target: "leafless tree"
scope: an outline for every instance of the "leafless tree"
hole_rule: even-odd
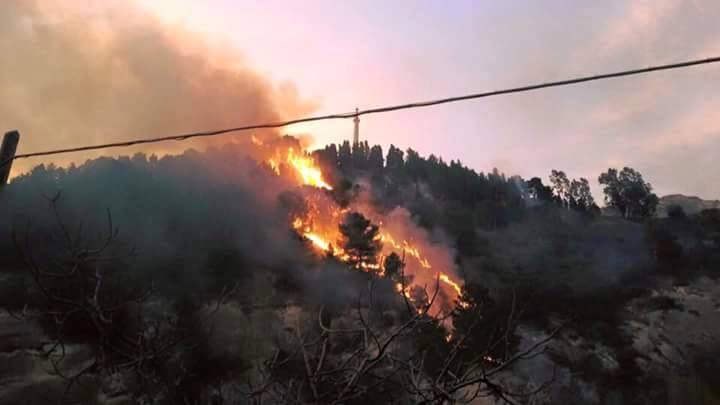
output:
[[[184,326],[181,317],[170,312],[151,317],[146,306],[156,299],[153,285],[128,291],[126,286],[113,280],[113,267],[107,264],[120,262],[133,255],[132,250],[112,249],[118,241],[118,229],[114,226],[111,213],[107,209],[107,233],[94,244],[83,239],[82,225],[74,229],[63,222],[58,205],[60,198],[60,193],[48,201],[57,226],[57,246],[62,246],[57,257],[36,258],[35,245],[29,228],[22,233],[13,232],[13,241],[24,262],[38,292],[36,300],[25,305],[22,312],[10,315],[51,325],[52,344],[39,354],[51,365],[51,373],[66,381],[63,396],[57,400],[62,404],[71,403],[73,391],[85,377],[110,378],[116,377],[137,382],[139,395],[157,394],[161,382],[157,372],[165,363],[177,360],[179,350],[188,350],[197,343],[189,337],[198,335],[197,331]],[[81,343],[90,347],[91,356],[78,367],[69,359],[69,343]],[[212,306],[205,306],[205,319],[210,318],[231,295],[235,288],[225,288]],[[208,333],[212,333],[212,322],[206,322]],[[80,330],[84,336],[76,337]]]
[[[510,352],[508,342],[519,317],[514,294],[506,323],[480,353],[465,343],[474,328],[486,328],[479,310],[470,328],[462,331],[453,330],[442,343],[443,356],[430,367],[431,348],[417,343],[425,331],[446,331],[452,311],[429,311],[438,304],[439,278],[432,287],[424,287],[421,301],[401,292],[389,324],[379,309],[375,295],[377,279],[369,276],[368,288],[360,296],[351,311],[344,312],[340,322],[327,321],[325,306],[318,307],[310,322],[297,321],[285,334],[275,338],[273,355],[243,376],[205,381],[207,392],[214,391],[217,395],[213,401],[208,395],[180,398],[187,403],[322,404],[351,404],[375,399],[388,403],[454,404],[469,403],[479,397],[493,397],[501,403],[517,404],[544,389],[547,383],[530,391],[517,392],[506,387],[502,379],[516,363],[539,355],[560,330],[560,326],[532,346],[518,352]],[[86,378],[120,378],[128,396],[152,402],[169,396],[196,377],[184,361],[184,355],[199,345],[208,345],[215,328],[212,318],[232,297],[236,288],[225,287],[212,301],[207,301],[193,314],[148,311],[148,307],[160,299],[152,286],[128,290],[113,282],[113,267],[105,264],[121,262],[134,252],[112,248],[119,240],[111,213],[107,211],[107,233],[95,243],[81,239],[82,227],[73,230],[61,220],[57,196],[49,199],[62,247],[61,257],[39,260],[34,253],[36,246],[29,231],[13,234],[13,238],[39,293],[40,300],[28,304],[19,316],[51,322],[53,343],[40,354],[51,363],[53,373],[67,382],[60,404],[72,403],[74,389]],[[85,334],[79,342],[90,346],[91,357],[77,367],[68,362],[68,344],[78,342],[72,331],[79,328]],[[189,323],[187,318],[202,312],[203,323]],[[405,275],[400,273],[400,291],[406,292]],[[498,348],[506,347],[504,355],[497,356]]]
[[[508,353],[504,358],[491,358],[489,354],[509,338],[509,331],[488,344],[486,352],[470,354],[463,345],[466,335],[449,337],[449,350],[440,368],[429,374],[424,363],[428,355],[427,348],[413,347],[413,336],[421,332],[424,326],[437,323],[450,314],[430,316],[428,311],[435,303],[439,289],[438,280],[426,303],[411,302],[405,295],[403,301],[408,315],[390,329],[374,325],[370,315],[373,309],[373,282],[368,289],[368,298],[362,306],[359,299],[354,314],[354,328],[337,328],[324,324],[322,308],[318,312],[317,327],[303,326],[299,323],[292,329],[295,341],[285,347],[278,347],[272,357],[259,366],[259,381],[247,381],[243,386],[250,402],[256,404],[275,403],[309,404],[345,404],[365,401],[380,392],[387,394],[381,399],[386,403],[407,403],[442,404],[469,403],[479,397],[492,396],[502,403],[515,404],[531,397],[546,388],[552,379],[529,392],[514,392],[504,387],[501,376],[516,363],[539,355],[562,328],[556,328],[545,338],[518,353]],[[518,321],[513,299],[513,308],[507,319],[508,324]],[[296,373],[282,372],[294,366],[301,371]],[[340,342],[346,342],[349,335],[352,345],[341,347]],[[479,316],[473,327],[482,327]]]

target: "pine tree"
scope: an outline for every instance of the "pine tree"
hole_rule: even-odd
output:
[[[383,246],[379,237],[379,230],[378,226],[373,224],[361,214],[356,212],[351,212],[346,215],[343,221],[339,226],[342,237],[339,244],[349,257],[348,263],[357,268],[361,267],[362,264],[373,265],[377,264],[377,256]]]

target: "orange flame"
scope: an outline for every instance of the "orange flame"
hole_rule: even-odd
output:
[[[287,160],[295,169],[303,179],[304,184],[329,190],[333,189],[328,183],[324,181],[321,170],[315,166],[314,162],[311,158],[303,156],[296,156],[292,148],[288,149],[288,155]]]
[[[280,169],[279,165],[276,160],[271,158],[271,159],[268,160],[268,163],[276,175],[280,176]]]
[[[281,162],[293,168],[296,173],[302,181],[302,184],[324,189],[332,191],[332,187],[324,179],[321,170],[315,164],[312,158],[304,155],[296,155],[293,148],[288,148],[286,156],[283,158],[278,150],[274,156],[268,159],[267,162],[277,176],[281,174]]]
[[[432,267],[429,261],[420,254],[419,250],[411,245],[404,239],[401,245],[395,241],[392,236],[384,232],[381,236],[381,241],[386,242],[390,244],[395,248],[400,250],[405,253],[417,259],[420,265],[424,268],[428,269]]]
[[[292,226],[317,249],[321,252],[331,254],[340,261],[347,262],[351,261],[351,256],[338,246],[334,246],[330,241],[339,239],[339,232],[337,226],[341,210],[336,209],[329,215],[317,218],[320,214],[319,210],[313,206],[306,218],[297,217],[293,221]],[[431,270],[432,266],[428,259],[423,256],[419,248],[415,247],[405,240],[399,244],[388,232],[380,234],[379,240],[387,243],[392,248],[400,250],[416,260],[420,268]],[[437,279],[441,286],[447,286],[446,294],[452,299],[458,299],[462,293],[462,285],[455,281],[447,274],[443,272],[435,272],[433,279]],[[381,255],[379,263],[359,263],[358,268],[364,271],[373,271],[381,275],[385,273],[382,264],[385,256]],[[415,303],[410,294],[411,286],[407,285],[403,287],[400,282],[395,285],[397,292],[405,296],[410,302]],[[315,220],[324,220],[330,224],[325,230],[315,226]],[[464,308],[468,303],[458,302]]]
[[[292,226],[297,232],[310,242],[313,247],[321,252],[331,254],[340,261],[347,262],[351,261],[351,256],[340,247],[332,243],[340,238],[338,224],[347,208],[341,209],[335,206],[322,210],[311,203],[311,210],[303,217],[293,218]],[[324,180],[321,169],[317,167],[313,159],[303,153],[296,154],[293,148],[288,148],[284,156],[279,150],[267,161],[274,172],[280,176],[282,167],[289,167],[294,170],[301,184],[327,190],[333,190],[331,186]],[[421,253],[420,249],[406,240],[399,241],[386,231],[379,234],[379,239],[384,243],[387,249],[384,253],[389,253],[393,249],[414,259],[421,269],[428,270],[434,268],[429,260]],[[446,273],[437,271],[432,278],[440,281],[445,296],[452,300],[460,297],[462,290],[461,284],[455,281]],[[358,263],[358,269],[364,271],[371,271],[380,275],[384,274],[383,261],[384,257],[382,254],[378,263]],[[411,286],[398,283],[396,287],[397,292],[413,303],[411,296]],[[262,145],[262,141],[252,138],[253,144]]]
[[[304,235],[303,236],[310,240],[314,245],[324,251],[329,251],[330,249],[330,243],[326,241],[318,235],[313,233],[307,232],[309,233],[304,233]]]
[[[446,274],[441,272],[439,275],[439,280],[450,286],[455,290],[458,295],[461,295],[462,291],[461,286],[457,283],[450,279]]]

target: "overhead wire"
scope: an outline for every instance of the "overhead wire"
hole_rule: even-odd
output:
[[[0,167],[19,159],[94,150],[114,148],[171,141],[183,141],[194,138],[217,136],[235,132],[263,129],[279,128],[307,122],[353,118],[365,115],[384,113],[395,111],[427,107],[444,104],[507,94],[531,91],[553,87],[565,86],[587,82],[689,67],[720,62],[720,57],[710,57],[669,64],[619,71],[615,72],[541,83],[503,89],[417,102],[358,110],[354,112],[323,115],[300,118],[290,120],[267,123],[252,124],[230,128],[181,134],[152,138],[144,138],[120,142],[116,142],[19,154],[0,163]]]

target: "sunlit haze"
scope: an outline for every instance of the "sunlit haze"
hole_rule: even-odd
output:
[[[550,1],[546,2],[458,1],[451,3],[430,1],[362,2],[237,1],[233,0],[138,0],[147,11],[168,23],[204,38],[217,47],[241,58],[244,63],[277,86],[292,84],[302,99],[316,104],[313,114],[347,112],[355,109],[435,98],[671,62],[720,54],[720,2],[709,0],[606,1],[602,2]],[[425,155],[433,153],[448,161],[455,158],[481,172],[497,167],[507,174],[547,177],[551,168],[562,168],[572,177],[588,177],[598,197],[597,175],[609,166],[633,166],[642,172],[660,194],[683,193],[709,198],[720,198],[720,170],[711,169],[720,150],[720,98],[717,94],[720,70],[713,65],[673,71],[366,117],[361,121],[361,137],[372,144],[410,146]],[[349,120],[320,122],[287,129],[288,134],[311,133],[316,147],[350,138],[353,124]],[[124,138],[157,135],[130,133]],[[30,152],[30,146],[21,144],[21,152]],[[18,163],[25,168],[40,161]],[[240,113],[234,122],[245,124]],[[53,134],[38,134],[46,139]]]
[[[277,404],[704,405],[720,403],[720,0],[355,0],[0,0],[0,309],[0,404],[45,405],[49,398],[61,404]]]

